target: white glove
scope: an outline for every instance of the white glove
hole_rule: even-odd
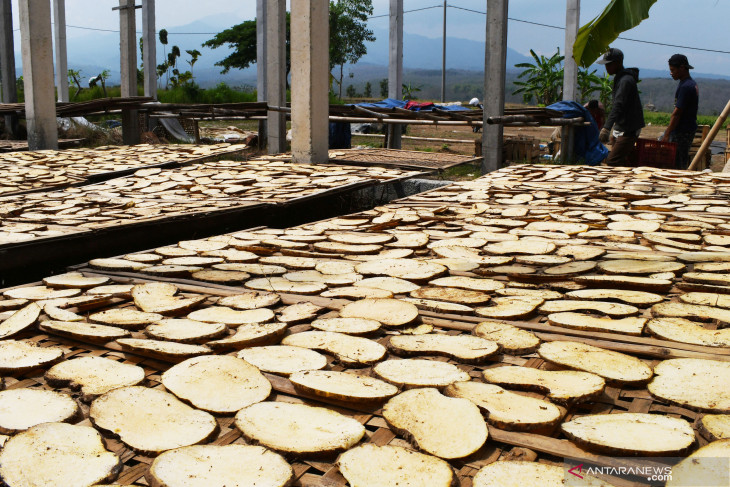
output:
[[[658,142],[659,141],[663,141],[665,137],[665,134],[663,133],[661,134],[657,137]]]

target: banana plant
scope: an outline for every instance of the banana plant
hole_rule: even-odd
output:
[[[558,47],[557,52],[551,56],[537,55],[533,49],[529,51],[536,63],[519,63],[514,66],[524,70],[516,77],[521,80],[513,82],[518,88],[511,94],[522,94],[524,103],[530,103],[534,97],[539,105],[547,106],[561,99],[563,84],[563,68],[562,63],[564,59]]]
[[[587,68],[608,50],[609,46],[622,33],[638,25],[649,16],[649,10],[657,0],[611,0],[601,14],[579,29],[573,48],[573,56],[577,64],[582,67]]]

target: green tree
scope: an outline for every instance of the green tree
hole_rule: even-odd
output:
[[[215,49],[224,46],[232,49],[229,55],[222,60],[215,63],[216,66],[222,67],[221,74],[226,74],[231,68],[240,69],[245,69],[256,63],[257,57],[256,19],[238,24],[215,35],[214,38],[204,42],[201,46]],[[290,13],[286,12],[286,71],[287,79],[289,74],[291,65],[290,60]]]
[[[379,84],[380,90],[380,94],[382,98],[387,98],[388,94],[388,78],[384,78],[380,80]]]
[[[590,72],[586,69],[578,69],[577,84],[579,95],[579,101],[584,103],[590,100],[594,92],[600,91],[602,82],[600,77],[596,75],[596,69]]]
[[[612,104],[613,96],[613,82],[610,76],[606,72],[603,77],[599,78],[600,82],[599,89],[598,88],[599,96],[599,100],[604,106],[606,113],[610,112]]]
[[[76,84],[76,92],[73,97],[74,101],[78,96],[83,89],[80,83],[81,70],[68,69],[67,76],[68,74],[68,79],[70,84]]]
[[[339,66],[339,98],[342,98],[342,85],[344,64],[355,64],[361,57],[367,53],[365,42],[375,40],[373,32],[367,28],[367,19],[373,12],[372,0],[331,0],[329,10],[329,21],[330,35],[329,56],[330,70]]]
[[[166,29],[161,29],[158,34],[159,40],[163,47],[163,59],[167,59],[166,47],[168,43],[168,33]],[[168,72],[169,66],[167,64],[167,60],[160,65],[158,65],[158,76],[162,76],[162,74],[167,74],[169,76]],[[159,74],[159,70],[161,66],[165,66],[165,71],[161,74]],[[169,81],[169,77],[166,82],[166,88]]]
[[[364,88],[364,97],[369,98],[373,97],[372,96],[372,86],[370,81],[367,81]]]
[[[402,84],[403,100],[413,100],[417,99],[415,93],[420,92],[422,87],[413,85],[410,83],[407,84]]]
[[[194,79],[193,71],[194,65],[197,61],[200,56],[201,56],[201,52],[195,49],[191,50],[186,50],[186,53],[191,56],[191,59],[186,62],[190,65],[191,80],[192,79]]]
[[[351,84],[349,85],[348,86],[346,92],[347,97],[350,98],[355,98],[357,94],[356,91],[355,87]]]
[[[515,85],[520,87],[511,94],[522,94],[524,103],[530,103],[534,97],[538,104],[547,106],[559,100],[562,96],[563,80],[563,70],[562,63],[564,56],[561,57],[559,47],[557,52],[549,58],[543,55],[538,56],[532,49],[530,52],[536,63],[520,63],[515,65],[515,67],[524,69],[517,77],[519,79],[527,78],[522,81],[515,81]]]

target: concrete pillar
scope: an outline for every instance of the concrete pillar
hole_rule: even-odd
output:
[[[54,37],[55,59],[55,78],[56,82],[57,98],[59,102],[69,102],[69,95],[67,57],[66,29],[65,10],[65,0],[53,0]]]
[[[142,0],[143,59],[144,69],[144,96],[151,97],[157,100],[156,44],[157,40],[155,20],[155,0]]]
[[[256,17],[257,25],[257,63],[257,102],[267,102],[266,89],[266,29],[267,25],[266,18],[266,4],[267,0],[256,0],[257,4],[257,13]],[[261,151],[266,145],[266,130],[267,120],[259,120],[258,137],[258,147]]]
[[[19,9],[25,101],[25,107],[28,135],[29,150],[58,149],[58,140],[54,86],[52,39],[51,22],[51,8],[49,0],[19,0]]]
[[[576,62],[573,58],[573,46],[575,42],[580,25],[580,0],[567,0],[566,5],[566,17],[564,74],[563,91],[563,100],[573,100],[578,101],[579,94],[577,87],[577,83],[578,67]],[[566,162],[571,162],[574,158],[574,127],[570,126],[564,126],[561,132],[561,159]]]
[[[12,0],[0,0],[0,85],[2,88],[2,103],[17,103],[17,98],[14,47],[12,11]],[[16,133],[17,123],[17,116],[13,115],[5,115],[5,122],[6,132],[12,136]]]
[[[390,0],[389,19],[390,23],[389,28],[389,59],[388,82],[388,97],[400,100],[402,98],[403,68],[403,0]],[[388,142],[387,147],[394,149],[401,149],[402,145],[402,125],[396,124],[387,124],[388,136]]]
[[[269,105],[274,106],[286,106],[286,10],[285,0],[266,0],[265,65],[265,80],[266,87],[265,91]],[[267,115],[267,136],[268,154],[274,154],[286,152],[286,113],[270,110]]]
[[[135,0],[119,0],[120,28],[120,37],[121,97],[128,97],[137,96],[137,60],[136,56],[137,44],[136,37]],[[122,110],[122,121],[123,143],[129,145],[138,144],[140,139],[138,115],[137,110]]]
[[[328,0],[291,0],[291,30],[292,92],[292,161],[299,162],[319,163],[328,161],[329,69],[328,55],[329,49]]]
[[[504,112],[507,40],[508,0],[487,0],[486,44],[485,55],[484,121],[483,132],[483,158],[481,172],[485,174],[499,169],[502,161],[503,139],[503,126],[499,124],[489,125],[485,122],[489,116],[502,116]]]

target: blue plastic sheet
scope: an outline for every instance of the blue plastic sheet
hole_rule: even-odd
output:
[[[576,160],[583,161],[589,165],[597,165],[607,157],[609,152],[607,148],[599,141],[599,130],[597,124],[588,110],[578,103],[574,101],[561,101],[547,107],[549,109],[556,110],[563,113],[563,118],[573,118],[582,117],[592,124],[588,125],[576,126],[574,132],[574,152]]]
[[[368,103],[359,103],[356,105],[366,108],[405,108],[405,107],[409,100],[403,100],[405,101],[389,98],[382,100],[383,101]],[[431,108],[434,108],[446,111],[459,111],[470,110],[470,109],[462,106],[454,105],[455,106],[450,105],[446,106],[435,105]],[[430,111],[432,110],[422,108],[417,111]]]

